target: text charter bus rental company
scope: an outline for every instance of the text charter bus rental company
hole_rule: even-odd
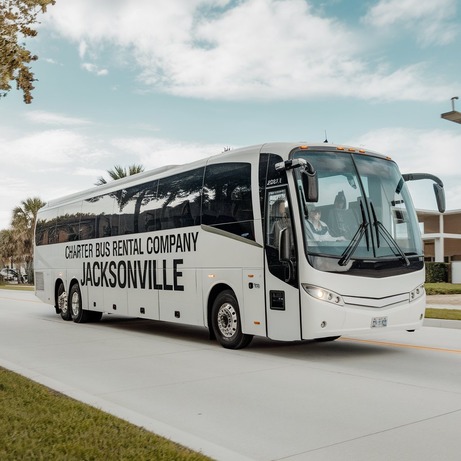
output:
[[[36,228],[35,265],[36,296],[53,305],[63,319],[78,322],[97,321],[106,313],[203,326],[225,347],[235,349],[247,346],[254,335],[279,340],[332,340],[342,335],[387,330],[414,330],[422,325],[425,307],[423,246],[415,210],[406,184],[408,180],[432,179],[439,210],[444,211],[445,201],[442,181],[430,174],[420,173],[402,175],[392,159],[370,151],[328,144],[304,145],[284,143],[271,143],[230,151],[186,165],[166,167],[141,173],[50,202],[39,211]]]

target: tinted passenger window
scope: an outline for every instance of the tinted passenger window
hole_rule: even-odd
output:
[[[50,209],[52,210],[47,210],[40,213],[40,218],[37,220],[35,237],[36,245],[44,245],[56,242],[56,231],[57,213],[57,209]]]
[[[273,187],[279,187],[282,185],[287,184],[286,170],[279,171],[275,169],[275,164],[283,161],[281,157],[275,154],[260,154],[259,177],[259,181],[260,201],[262,218],[264,221],[266,208],[265,203],[265,196],[266,188]]]
[[[172,176],[159,180],[157,198],[158,204],[156,210],[156,222],[160,229],[169,229],[186,227],[200,224],[200,208],[201,192],[203,177],[203,168],[199,168],[194,170]]]
[[[83,201],[82,208],[82,215],[80,221],[80,240],[116,235],[114,227],[113,216],[115,199],[109,194],[91,198]]]
[[[136,233],[139,231],[138,221],[141,204],[144,195],[143,192],[143,185],[138,185],[114,192],[114,197],[116,202],[115,207],[115,219],[118,225],[117,234],[113,233],[112,235],[122,235]]]
[[[152,181],[143,185],[143,190],[141,195],[140,210],[137,220],[138,232],[148,232],[158,230],[160,229],[160,221],[159,223],[156,217],[160,215],[157,211],[160,202],[157,200],[158,180]]]
[[[224,164],[209,165],[206,169],[203,192],[202,213],[202,223],[208,225],[216,227],[228,232],[247,238],[254,239],[253,215],[251,189],[251,165],[247,163],[228,163]]]
[[[81,214],[81,201],[67,206],[59,209],[56,230],[55,243],[60,243],[79,240],[79,226]]]

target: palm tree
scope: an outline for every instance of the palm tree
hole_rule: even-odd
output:
[[[134,164],[129,166],[128,165],[128,170],[120,165],[115,165],[113,170],[106,170],[112,180],[121,179],[144,171],[144,167],[141,165]],[[95,184],[95,185],[99,186],[100,185],[107,184],[107,180],[102,176],[100,176]]]
[[[107,172],[112,179],[112,180],[116,180],[120,179],[143,172],[145,168],[140,164],[134,164],[129,166],[128,165],[128,170],[120,165],[115,165],[113,170],[107,170]],[[112,194],[111,194],[117,201],[120,213],[126,205],[133,197],[128,194],[126,190],[119,190]],[[107,180],[102,176],[97,179],[99,180],[94,184],[98,186],[100,185],[107,184]],[[135,222],[135,226],[137,226],[137,222]]]
[[[28,280],[31,284],[33,281],[33,259],[34,237],[35,226],[39,209],[43,207],[45,204],[39,197],[34,197],[23,200],[20,206],[18,206],[13,209],[11,225],[14,233],[14,237],[17,243],[17,256],[21,257],[25,263]]]

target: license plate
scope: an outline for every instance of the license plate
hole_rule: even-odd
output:
[[[371,328],[376,328],[387,327],[387,323],[388,319],[387,317],[373,317],[371,321]]]

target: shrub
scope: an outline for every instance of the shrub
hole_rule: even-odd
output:
[[[434,283],[449,282],[449,263],[434,262],[426,263],[426,280],[425,278],[426,283]]]

